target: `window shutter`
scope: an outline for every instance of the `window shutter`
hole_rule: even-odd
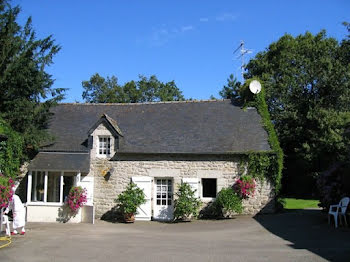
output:
[[[93,204],[93,200],[94,182],[94,177],[91,177],[85,176],[80,178],[80,181],[78,185],[85,189],[86,189],[87,196],[87,200],[86,205],[92,206]]]
[[[115,136],[114,143],[114,150],[115,152],[118,148],[119,150],[119,137],[117,136]]]
[[[138,176],[140,177],[132,177],[132,182],[136,184],[144,193],[146,202],[140,206],[138,207],[137,212],[135,218],[137,220],[151,220],[152,212],[152,202],[151,204],[152,198],[152,177],[142,176]]]
[[[93,136],[89,136],[88,141],[88,148],[91,149],[93,148]]]
[[[191,187],[191,189],[195,191],[195,195],[198,199],[199,197],[199,179],[197,178],[183,178],[182,181],[184,183],[188,183]]]

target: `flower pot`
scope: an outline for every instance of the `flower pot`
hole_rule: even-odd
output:
[[[191,222],[192,221],[192,217],[183,217],[181,220],[181,222]]]
[[[125,213],[124,216],[124,222],[127,223],[134,223],[135,219],[135,217],[133,213]]]

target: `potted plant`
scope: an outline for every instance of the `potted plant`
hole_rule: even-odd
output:
[[[85,189],[80,186],[73,186],[70,190],[66,200],[66,203],[69,208],[71,213],[74,215],[76,215],[81,207],[87,202],[87,194],[86,189]]]
[[[224,188],[218,193],[217,198],[216,198],[214,203],[216,211],[217,211],[217,215],[221,217],[229,217],[233,213],[242,213],[243,209],[242,204],[242,199],[239,195],[232,187],[227,187],[229,188]]]
[[[116,201],[118,205],[118,209],[120,210],[124,217],[124,221],[127,223],[133,223],[135,220],[135,214],[137,214],[137,209],[138,207],[146,202],[144,191],[137,187],[136,183],[131,182],[127,187],[125,191],[124,191],[119,195],[115,201]]]
[[[193,218],[198,216],[198,210],[200,206],[201,203],[195,195],[195,190],[192,190],[189,184],[187,183],[182,183],[179,187],[178,191],[176,194],[177,198],[174,202],[174,220],[190,221],[192,217]]]

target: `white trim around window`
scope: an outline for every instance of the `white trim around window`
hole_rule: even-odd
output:
[[[112,141],[111,136],[107,136],[99,135],[98,138],[97,155],[97,156],[102,157],[108,157],[111,155],[112,147]]]
[[[80,172],[75,171],[71,172],[57,171],[28,171],[27,198],[27,204],[34,205],[58,206],[62,206],[65,200],[64,198],[68,195],[69,191],[72,186],[76,186],[80,181]]]
[[[209,201],[215,200],[218,192],[218,178],[214,177],[204,177],[202,178],[201,179],[201,197],[202,201],[207,202],[211,202]]]

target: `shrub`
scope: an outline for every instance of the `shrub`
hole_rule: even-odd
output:
[[[331,204],[338,204],[341,198],[345,197],[350,195],[350,179],[349,175],[350,169],[350,164],[348,163],[343,164],[338,163],[333,166],[328,170],[320,174],[317,178],[317,184],[319,192],[320,206],[325,209],[329,210],[328,209]]]
[[[248,175],[245,175],[236,181],[236,182],[234,186],[235,191],[241,196],[239,197],[246,199],[254,195],[255,191],[256,184],[254,179],[253,177]]]
[[[84,189],[80,186],[76,186],[71,188],[67,198],[66,203],[70,209],[71,212],[73,213],[77,213],[80,207],[82,207],[87,201],[87,197],[86,190]]]
[[[179,187],[178,191],[176,194],[177,198],[174,202],[174,219],[177,220],[183,220],[198,216],[198,211],[201,203],[195,195],[195,190],[192,190],[189,184],[187,183],[182,183]]]
[[[10,178],[3,176],[0,172],[0,209],[3,208],[7,208],[11,200],[12,200],[13,194],[12,188],[14,187],[14,180],[11,178]]]
[[[227,214],[234,213],[242,213],[243,209],[242,204],[242,199],[232,187],[227,187],[229,188],[223,188],[218,194],[214,203],[215,206],[219,215],[223,216],[227,216]]]
[[[119,195],[115,201],[117,202],[118,206],[118,207],[123,214],[135,214],[137,213],[137,209],[138,207],[146,202],[144,191],[137,187],[137,185],[131,182],[127,187],[125,191],[124,191]]]

